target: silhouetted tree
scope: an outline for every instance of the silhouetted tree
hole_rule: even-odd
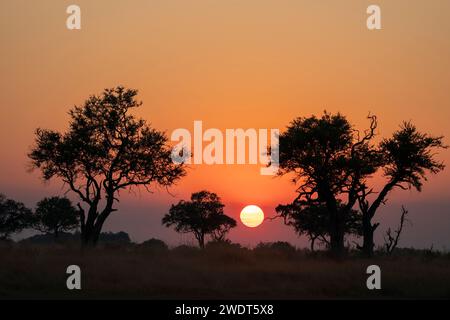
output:
[[[369,116],[370,127],[362,133],[354,129],[344,116],[339,114],[331,115],[325,112],[322,117],[298,118],[289,125],[286,132],[280,135],[280,175],[294,173],[294,183],[300,182],[298,196],[292,203],[303,206],[320,207],[324,205],[329,215],[329,228],[330,248],[335,254],[343,253],[346,219],[357,202],[362,216],[363,244],[360,248],[368,255],[373,254],[373,235],[378,223],[372,224],[372,219],[380,205],[386,202],[388,193],[396,188],[407,189],[414,188],[420,191],[427,173],[439,173],[445,166],[435,159],[435,150],[446,147],[442,141],[443,137],[434,137],[420,132],[410,123],[404,123],[398,131],[389,139],[385,139],[378,145],[373,144],[373,140],[377,126],[376,116]],[[378,193],[370,188],[368,179],[381,169],[388,181]]]
[[[397,247],[402,232],[404,227],[404,223],[407,221],[406,216],[408,212],[403,205],[402,208],[402,213],[400,218],[400,222],[398,228],[394,231],[395,235],[391,232],[393,231],[389,227],[384,238],[385,242],[384,247],[386,254],[391,255],[392,253]]]
[[[78,205],[79,209],[82,240],[84,244],[96,244],[104,223],[111,213],[115,211],[114,204],[118,199],[119,191],[136,186],[144,186],[146,189],[154,185],[168,187],[185,174],[183,164],[173,164],[171,157],[171,151],[167,143],[167,138],[163,133],[152,128],[142,119],[136,119],[130,112],[142,104],[135,99],[138,91],[119,87],[107,89],[99,96],[93,95],[81,106],[75,106],[69,113],[71,119],[68,131],[64,134],[51,130],[37,129],[36,134],[36,141],[29,155],[34,168],[39,168],[42,172],[45,181],[55,177],[61,178],[71,191],[77,194],[81,201]]]
[[[299,235],[306,235],[310,241],[310,250],[314,251],[315,242],[317,240],[323,243],[328,247],[330,245],[329,236],[330,215],[325,205],[319,205],[315,206],[310,204],[302,205],[298,202],[289,204],[276,206],[277,215],[283,218],[286,225],[292,226]],[[361,232],[361,218],[356,210],[351,210],[344,215],[345,223],[345,233],[359,235]],[[339,204],[340,211],[344,209],[341,203]]]
[[[227,241],[226,236],[232,228],[236,227],[236,221],[232,218],[224,214],[218,214],[210,217],[211,225],[215,226],[211,232],[211,237],[213,241],[223,242]]]
[[[206,191],[200,191],[191,195],[191,201],[187,201],[181,200],[178,204],[172,205],[168,213],[162,218],[162,224],[168,227],[174,225],[177,232],[184,233],[193,233],[198,242],[200,247],[204,249],[205,241],[205,237],[209,235],[216,240],[224,240],[226,235],[230,229],[236,226],[236,221],[232,218],[224,214],[224,205],[216,194]]]
[[[60,232],[66,232],[75,229],[79,226],[79,215],[76,208],[74,207],[69,199],[64,197],[53,197],[49,198],[45,198],[37,203],[37,207],[35,211],[34,218],[35,219],[33,227],[37,230],[46,233],[53,234],[54,238],[57,239]]]
[[[336,255],[341,255],[344,251],[344,242],[346,218],[358,199],[357,195],[361,182],[368,176],[374,173],[380,160],[379,155],[370,143],[377,125],[375,116],[369,116],[370,122],[370,128],[363,133],[356,131],[344,116],[338,113],[333,115],[325,112],[321,118],[313,117],[295,119],[279,137],[280,175],[294,173],[293,183],[301,183],[297,190],[298,195],[293,203],[299,202],[304,206],[320,207],[324,205],[329,215],[328,231],[331,251]]]
[[[0,194],[0,240],[5,240],[9,239],[10,235],[21,231],[26,228],[30,226],[32,222],[32,212],[30,209],[26,208],[24,204],[7,198],[2,194]]]
[[[379,207],[387,201],[388,194],[395,188],[399,188],[404,190],[414,188],[420,192],[427,173],[436,174],[445,168],[444,164],[435,159],[436,150],[442,148],[448,148],[442,143],[443,136],[435,137],[418,131],[415,126],[408,122],[404,122],[399,130],[395,132],[391,138],[382,140],[378,150],[383,160],[380,167],[383,171],[387,181],[379,192],[375,193],[373,189],[369,187],[366,181],[361,182],[360,190],[357,194],[361,211],[363,215],[363,234],[364,238],[362,247],[360,247],[366,255],[372,255],[374,246],[374,232],[380,223],[372,224],[372,220]],[[373,200],[370,198],[374,195]]]

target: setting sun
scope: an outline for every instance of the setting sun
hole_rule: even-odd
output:
[[[240,214],[240,218],[243,224],[248,227],[256,227],[260,225],[263,222],[264,218],[264,214],[262,210],[262,209],[255,205],[249,205],[245,207],[244,207]]]

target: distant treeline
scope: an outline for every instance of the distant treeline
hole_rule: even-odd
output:
[[[254,248],[245,247],[238,243],[234,243],[229,240],[212,240],[206,243],[203,249],[197,246],[182,244],[176,246],[170,247],[162,240],[155,238],[151,238],[141,243],[136,243],[131,240],[128,233],[122,231],[118,232],[102,232],[98,240],[99,248],[107,249],[109,247],[114,250],[126,248],[127,251],[142,250],[153,253],[159,253],[170,252],[177,255],[184,256],[190,256],[199,254],[203,251],[219,255],[233,256],[235,254],[242,255],[253,254],[271,257],[293,259],[306,256],[317,257],[329,256],[327,251],[312,251],[308,248],[299,248],[286,241],[264,242],[260,242]],[[64,232],[56,239],[50,234],[45,234],[35,235],[15,242],[10,239],[6,241],[0,241],[0,249],[10,246],[53,246],[56,244],[68,248],[78,248],[81,235],[79,232],[72,233]],[[394,255],[398,257],[400,256],[411,257],[415,256],[430,259],[440,257],[445,257],[450,258],[450,252],[446,250],[437,250],[432,247],[426,249],[406,248],[395,248]],[[388,252],[384,246],[379,246],[376,250],[377,256],[390,256],[393,252]],[[357,257],[361,255],[358,249],[348,250],[348,255]]]
[[[36,244],[55,244],[55,242],[60,243],[74,243],[79,244],[81,237],[81,233],[77,232],[74,233],[64,232],[59,235],[58,239],[55,240],[55,237],[51,234],[42,234],[34,235],[24,239],[20,240],[19,243]],[[99,237],[99,243],[104,244],[130,244],[131,240],[129,234],[125,232],[121,231],[116,233],[112,232],[102,232]]]

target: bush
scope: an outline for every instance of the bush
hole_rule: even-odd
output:
[[[181,245],[172,249],[172,252],[175,253],[179,254],[183,256],[184,255],[186,256],[191,255],[198,254],[201,250],[197,247],[186,245]]]
[[[240,244],[236,243],[233,243],[229,240],[212,240],[214,241],[210,241],[206,244],[205,248],[209,250],[213,250],[230,249],[240,249],[242,248]]]
[[[212,241],[208,242],[205,248],[204,252],[209,260],[217,262],[221,264],[234,264],[242,262],[247,263],[252,260],[252,255],[247,248],[243,248],[240,244],[236,243],[227,240],[225,241]]]
[[[289,243],[287,242],[282,241],[278,241],[276,242],[260,242],[255,248],[255,250],[274,250],[286,252],[295,252],[296,248]]]
[[[101,244],[118,244],[122,245],[131,243],[131,240],[129,236],[126,232],[121,231],[116,233],[112,232],[103,232],[100,234],[98,242]]]
[[[278,242],[265,242],[267,243],[262,242],[260,243],[254,248],[254,252],[259,255],[264,255],[282,257],[292,257],[296,252],[296,248],[290,244],[291,243],[280,241],[276,241]]]
[[[139,245],[142,249],[143,248],[153,251],[166,251],[169,249],[168,248],[167,244],[163,241],[159,239],[153,238],[150,239],[145,241]]]
[[[70,245],[77,244],[81,244],[81,235],[78,231],[74,233],[62,232],[56,241],[52,234],[39,234],[31,236],[20,241],[20,243],[28,244],[45,245],[52,245],[56,243]],[[132,242],[129,236],[126,232],[121,231],[116,233],[112,232],[102,232],[99,237],[98,245],[102,246],[119,245],[128,245]]]
[[[74,234],[67,232],[61,232],[56,240],[52,234],[37,234],[21,240],[19,243],[25,244],[40,245],[54,245],[55,243],[62,244],[70,244],[74,243],[79,244],[81,240],[79,232]]]

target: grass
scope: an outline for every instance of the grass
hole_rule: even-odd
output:
[[[19,244],[0,245],[0,298],[7,299],[25,298],[30,299],[46,299],[51,298],[74,299],[84,298],[89,299],[117,298],[124,299],[358,299],[398,298],[403,299],[430,298],[450,298],[450,256],[410,250],[391,257],[381,256],[370,259],[351,256],[341,261],[332,260],[321,254],[314,254],[299,250],[252,250],[230,246],[212,246],[204,250],[188,247],[180,247],[170,250],[135,245],[117,246],[105,246],[88,250],[82,250],[76,246],[38,246]],[[369,291],[366,287],[366,267],[372,264],[380,265],[382,272],[382,290]],[[66,267],[72,264],[80,265],[82,272],[82,290],[66,290]]]

